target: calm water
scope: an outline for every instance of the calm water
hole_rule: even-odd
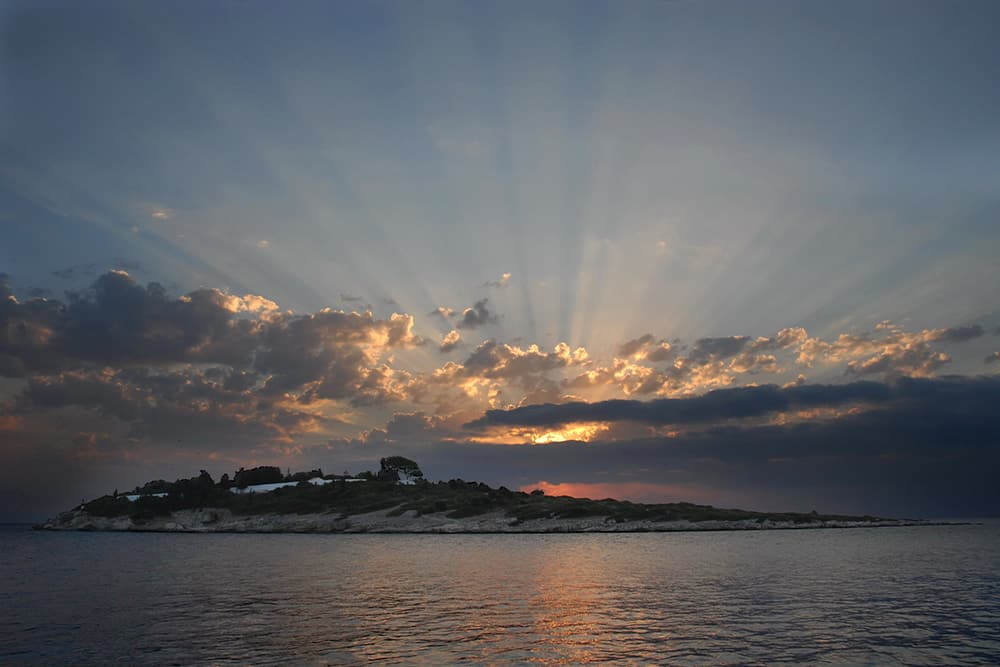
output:
[[[603,662],[678,664],[1000,664],[1000,525],[980,526],[697,534],[463,536],[66,534],[0,530],[0,664],[338,664],[374,661],[419,664],[538,662],[556,664]]]

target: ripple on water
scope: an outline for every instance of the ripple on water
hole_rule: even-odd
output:
[[[325,535],[188,535],[1,532],[5,582],[0,597],[0,663],[147,664],[348,664],[372,661],[401,664],[540,662],[544,664],[639,663],[762,665],[810,663],[1000,665],[1000,531],[989,525],[862,530],[610,535]]]

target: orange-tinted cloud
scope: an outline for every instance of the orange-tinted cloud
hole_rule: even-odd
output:
[[[440,343],[439,348],[441,352],[449,352],[459,345],[461,341],[461,333],[457,330],[453,329],[443,336]]]

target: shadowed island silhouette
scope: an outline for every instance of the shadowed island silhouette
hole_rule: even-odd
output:
[[[608,498],[599,500],[546,495],[541,488],[526,492],[459,479],[428,482],[416,461],[400,456],[382,457],[378,472],[324,474],[322,469],[283,474],[279,467],[265,466],[239,470],[231,477],[226,473],[216,482],[206,471],[187,479],[150,481],[127,494],[115,492],[84,503],[40,525],[39,529],[167,532],[446,533],[620,532],[829,528],[898,526],[928,523],[921,521],[831,514],[783,512],[778,513],[719,508],[685,502],[646,504]]]

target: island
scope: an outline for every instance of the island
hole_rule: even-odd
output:
[[[525,533],[628,532],[840,528],[924,525],[923,521],[809,513],[767,513],[686,503],[643,504],[611,499],[592,499],[545,495],[541,489],[517,491],[459,479],[435,482],[426,481],[417,463],[400,455],[381,459],[379,471],[327,476],[320,470],[283,474],[278,467],[266,466],[238,470],[231,478],[227,473],[217,482],[205,471],[189,479],[151,481],[127,494],[115,492],[81,504],[36,527],[45,530],[268,533]]]

